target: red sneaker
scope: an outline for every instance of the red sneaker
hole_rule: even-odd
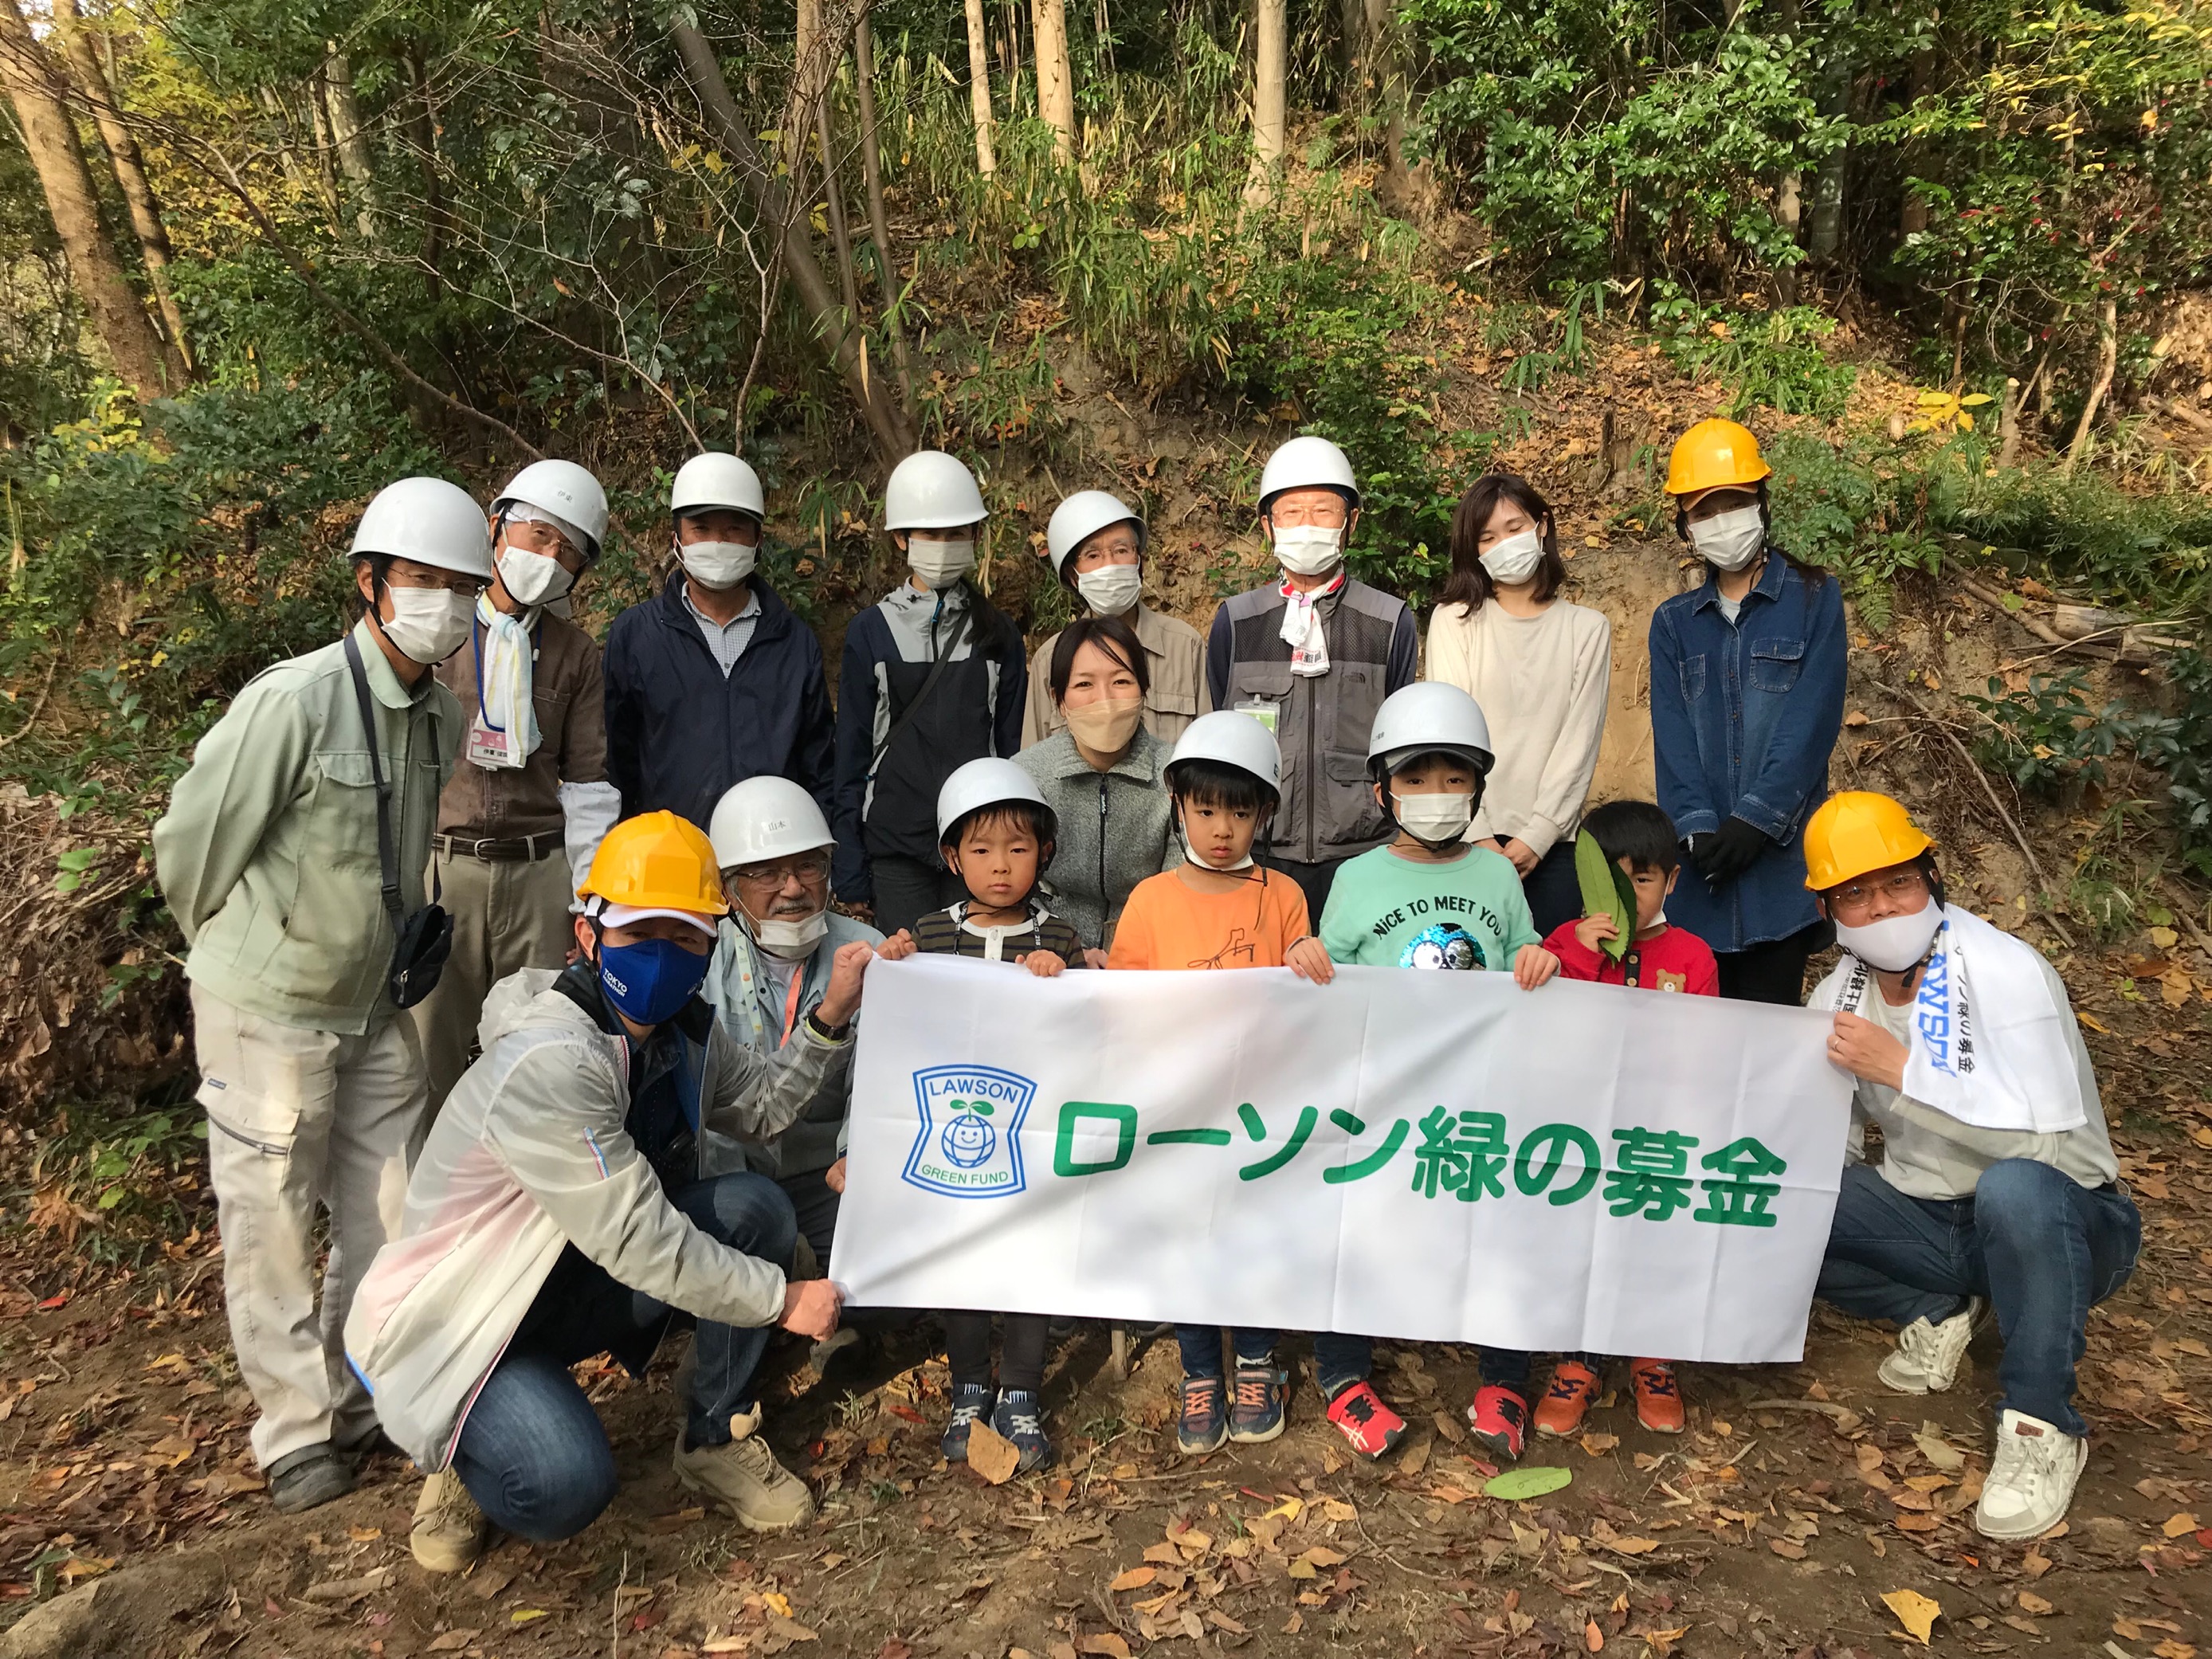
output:
[[[1680,1434],[1685,1429],[1685,1411],[1672,1363],[1658,1359],[1638,1358],[1632,1361],[1631,1377],[1638,1422],[1648,1431],[1666,1434]]]
[[[1572,1437],[1579,1432],[1587,1413],[1600,1390],[1600,1379],[1592,1369],[1575,1360],[1562,1360],[1556,1365],[1549,1388],[1535,1408],[1533,1419],[1537,1431],[1553,1437]]]
[[[1494,1384],[1480,1389],[1466,1412],[1474,1437],[1504,1459],[1517,1462],[1525,1446],[1529,1407],[1521,1394]]]
[[[1405,1421],[1382,1401],[1366,1379],[1343,1386],[1328,1401],[1328,1417],[1355,1451],[1371,1460],[1382,1457],[1401,1441],[1407,1427]]]

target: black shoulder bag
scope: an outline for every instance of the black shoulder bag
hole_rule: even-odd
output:
[[[395,945],[387,975],[387,987],[395,1006],[403,1010],[422,1001],[434,989],[452,946],[452,919],[441,905],[432,902],[410,915],[403,913],[400,878],[391,821],[392,787],[382,769],[377,722],[364,667],[354,635],[349,632],[343,643],[366,738],[376,796],[378,838],[382,902],[394,929]]]

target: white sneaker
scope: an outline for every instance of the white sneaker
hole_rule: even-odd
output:
[[[420,1565],[430,1572],[448,1573],[465,1571],[481,1556],[489,1528],[485,1516],[456,1473],[447,1470],[428,1475],[416,1507],[410,1535],[410,1553]]]
[[[1991,1470],[1985,1480],[1975,1516],[1976,1529],[1985,1537],[2008,1541],[2040,1536],[2064,1517],[2087,1455],[2087,1438],[2067,1435],[2051,1424],[2008,1408],[2002,1416]]]
[[[1969,1297],[1963,1310],[1938,1325],[1922,1316],[1901,1330],[1897,1348],[1877,1370],[1881,1382],[1896,1393],[1918,1395],[1947,1391],[1954,1382],[1962,1360],[1986,1306],[1980,1297]]]

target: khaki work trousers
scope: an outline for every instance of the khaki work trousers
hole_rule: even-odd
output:
[[[407,1181],[406,1149],[428,1107],[422,1066],[410,1024],[390,1016],[361,1036],[286,1025],[240,1009],[194,986],[191,990],[200,1103],[208,1111],[210,1175],[218,1203],[228,1316],[240,1372],[261,1413],[250,1437],[263,1468],[291,1452],[328,1442],[345,1449],[364,1445],[378,1428],[370,1400],[346,1362],[342,1334],[353,1295],[376,1252],[399,1228]],[[319,1304],[316,1279],[318,1206],[329,1212],[328,1256]]]
[[[451,953],[432,994],[410,1012],[423,1053],[434,1115],[473,1059],[482,1006],[492,985],[524,968],[560,969],[574,945],[570,865],[556,842],[550,855],[534,861],[488,860],[434,849],[425,878],[425,892],[435,892],[453,921]]]

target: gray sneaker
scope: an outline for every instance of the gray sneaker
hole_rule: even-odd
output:
[[[356,1476],[354,1462],[327,1442],[299,1449],[277,1459],[265,1470],[271,1504],[281,1513],[297,1513],[331,1502],[349,1493],[355,1486]]]
[[[1899,1394],[1917,1395],[1944,1392],[1953,1386],[1972,1339],[1986,1310],[1986,1304],[1979,1297],[1969,1297],[1963,1310],[1938,1325],[1922,1316],[1900,1330],[1897,1349],[1879,1366],[1878,1376],[1883,1385]]]

